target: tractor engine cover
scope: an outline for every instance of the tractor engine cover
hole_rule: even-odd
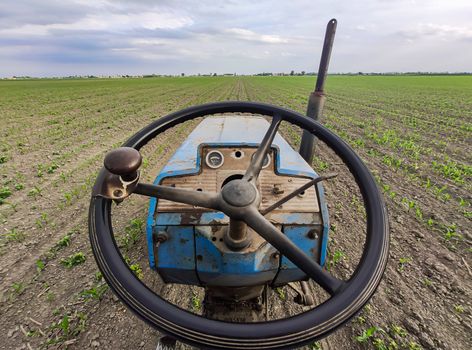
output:
[[[157,271],[166,283],[174,283],[218,287],[244,287],[266,284],[279,285],[308,278],[304,273],[249,227],[247,233],[250,243],[241,249],[230,248],[225,241],[229,220],[223,213],[199,207],[151,198],[147,223],[147,236],[150,267]],[[177,150],[155,180],[154,184],[194,190],[216,192],[230,181],[242,177],[250,161],[270,124],[263,118],[238,115],[224,115],[205,118],[193,131]],[[322,184],[318,183],[265,216],[309,256],[323,266],[325,262],[328,240],[329,222]],[[318,176],[305,161],[278,133],[266,158],[257,184],[262,198],[260,209],[266,208],[312,179]]]

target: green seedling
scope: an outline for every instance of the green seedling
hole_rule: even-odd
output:
[[[57,246],[61,247],[65,247],[69,246],[71,241],[71,237],[70,235],[66,235],[57,242]]]
[[[49,302],[50,302],[54,301],[56,297],[54,293],[52,292],[47,292],[46,296],[46,300]]]
[[[282,288],[278,287],[276,288],[275,289],[275,290],[278,296],[281,300],[286,300],[286,296],[285,292]]]
[[[141,219],[136,218],[131,220],[128,226],[125,227],[125,233],[123,237],[121,237],[120,242],[120,246],[125,249],[127,250],[133,246],[136,243],[143,232],[144,221]]]
[[[38,165],[37,169],[36,176],[39,178],[43,177],[43,169],[42,165]]]
[[[322,347],[320,343],[319,342],[315,342],[309,345],[310,349],[311,350],[322,350]]]
[[[42,259],[38,259],[35,264],[36,264],[36,268],[38,272],[38,273],[42,271],[43,269],[44,271],[45,265],[44,261],[40,260]]]
[[[27,337],[38,337],[42,336],[42,335],[39,330],[29,330],[26,334]]]
[[[434,226],[435,222],[433,218],[430,217],[426,222],[429,227],[430,227]]]
[[[73,254],[68,257],[61,260],[61,264],[68,268],[72,268],[73,267],[81,264],[85,262],[86,258],[84,254],[82,252],[78,252],[78,253]]]
[[[197,311],[201,309],[202,305],[201,301],[198,296],[194,291],[192,294],[191,301],[191,305],[193,309],[193,310]]]
[[[128,266],[133,273],[140,279],[142,279],[144,276],[141,268],[139,264],[137,263],[133,264],[131,263],[131,259],[128,257],[124,256],[125,261]]]
[[[408,344],[408,349],[411,350],[423,350],[423,349],[420,345],[413,341],[410,341]]]
[[[11,286],[13,292],[18,295],[22,294],[24,292],[25,288],[24,284],[21,282],[16,282],[12,284],[12,288]]]
[[[443,235],[446,241],[450,241],[452,239],[459,239],[463,237],[457,232],[457,225],[454,223],[450,225],[444,225],[444,233]]]
[[[12,229],[4,235],[6,241],[11,242],[13,241],[20,242],[24,241],[25,237],[24,233],[20,232],[17,228],[14,228]]]
[[[390,328],[390,332],[392,336],[406,337],[408,334],[406,330],[402,327],[394,324],[392,324]]]
[[[4,186],[0,188],[0,205],[4,203],[5,203],[5,199],[11,196],[12,193],[9,187],[8,186]]]
[[[35,200],[38,196],[42,196],[42,191],[39,187],[35,186],[34,185],[33,189],[32,189],[28,192],[28,196],[33,197]]]
[[[49,175],[50,174],[54,173],[56,169],[58,169],[59,166],[57,164],[53,163],[53,164],[48,167],[47,167],[46,171]]]
[[[139,264],[135,263],[130,265],[129,266],[131,270],[139,279],[143,279],[144,275],[143,276],[143,272]]]
[[[342,260],[345,258],[345,254],[344,252],[340,250],[336,250],[329,261],[328,262],[328,269],[330,269],[335,266]]]
[[[53,332],[52,336],[47,341],[45,345],[49,345],[61,343],[67,340],[77,336],[85,330],[87,316],[81,312],[76,312],[70,316],[67,312],[63,316],[59,321],[53,324],[49,327],[49,331]]]
[[[22,294],[23,294],[26,288],[24,284],[21,282],[14,282],[11,286],[9,294],[9,300],[11,301],[13,300]]]
[[[412,260],[412,259],[407,257],[403,257],[399,259],[399,264],[397,269],[399,272],[403,272],[406,266],[410,264]]]
[[[36,219],[35,223],[38,228],[42,228],[46,226],[48,223],[48,214],[46,213],[41,213],[40,216],[40,218]]]
[[[460,314],[464,313],[464,309],[465,310],[463,306],[459,304],[455,305],[454,306],[454,311],[459,314]]]
[[[376,350],[388,350],[388,349],[383,339],[379,338],[375,338],[372,342],[373,345]]]
[[[355,337],[356,341],[360,343],[364,343],[366,342],[377,332],[378,328],[374,326],[371,327],[363,331],[361,335]]]
[[[433,283],[432,280],[428,279],[429,278],[424,278],[423,281],[423,285],[428,286],[426,287],[432,286]]]
[[[64,192],[64,197],[66,201],[66,204],[69,205],[72,203],[73,196],[72,193],[68,192],[66,192],[65,194]]]
[[[89,289],[84,290],[80,292],[80,296],[85,299],[89,299],[100,300],[108,289],[109,288],[107,284],[100,284],[102,285],[94,286]]]
[[[103,280],[103,276],[101,272],[100,271],[96,271],[98,272],[95,272],[94,277],[95,281],[98,282],[102,281]]]

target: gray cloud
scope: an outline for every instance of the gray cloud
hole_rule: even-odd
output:
[[[172,1],[90,0],[61,1],[53,0],[19,0],[9,3],[0,3],[0,76],[23,75],[116,74],[226,72],[249,73],[264,71],[316,70],[326,23],[333,16],[339,21],[331,67],[332,72],[368,71],[472,71],[472,26],[470,22],[472,10],[468,0],[458,0],[448,3],[438,0],[365,0],[352,3],[340,0],[259,1],[255,3],[249,0],[217,2],[206,0],[199,1],[181,0]],[[454,57],[450,52],[461,52]]]

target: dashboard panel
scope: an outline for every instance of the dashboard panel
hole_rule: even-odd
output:
[[[199,173],[163,178],[160,184],[162,185],[207,192],[217,192],[230,180],[242,177],[249,165],[251,160],[257,149],[256,147],[220,147],[204,146],[199,149],[201,162]],[[307,177],[276,174],[277,149],[272,149],[267,156],[257,185],[262,197],[261,209],[266,208],[303,185],[311,179]],[[311,213],[316,213],[320,211],[316,192],[314,186],[277,208],[274,212]],[[157,210],[161,212],[179,212],[193,210],[212,211],[204,208],[198,208],[185,204],[177,203],[165,200],[159,200]]]

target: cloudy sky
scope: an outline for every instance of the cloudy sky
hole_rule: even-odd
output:
[[[0,0],[0,76],[25,75],[39,76],[131,74],[227,73],[288,72],[292,70],[316,71],[326,24],[333,16],[339,21],[330,68],[330,72],[415,71],[472,71],[472,0],[290,0],[242,0],[238,1],[180,0],[172,1],[128,0]]]

